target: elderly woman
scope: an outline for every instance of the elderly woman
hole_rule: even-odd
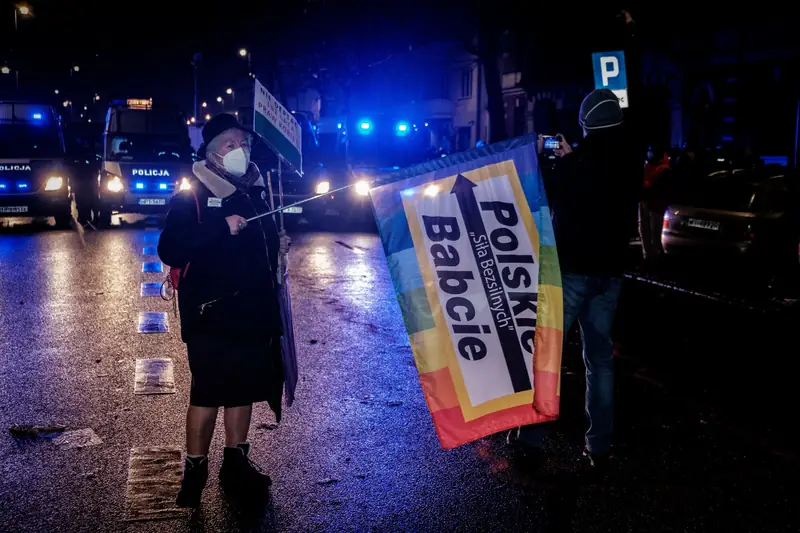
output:
[[[194,164],[190,188],[175,195],[157,248],[163,262],[180,272],[178,291],[182,339],[186,343],[192,380],[186,426],[187,456],[177,503],[183,507],[198,507],[208,474],[208,455],[219,407],[224,408],[225,446],[219,477],[224,490],[237,496],[266,495],[272,480],[249,459],[250,446],[247,441],[253,403],[267,401],[280,421],[283,377],[280,349],[281,323],[277,293],[278,254],[288,251],[288,237],[280,237],[272,217],[266,216],[247,224],[246,219],[269,211],[265,182],[256,165],[249,160],[253,132],[245,128],[231,114],[220,114],[204,126],[205,160]]]

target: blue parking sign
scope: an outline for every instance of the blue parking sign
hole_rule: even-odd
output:
[[[628,106],[627,84],[626,75],[625,60],[623,51],[615,51],[611,52],[600,52],[592,54],[595,85],[595,89],[610,89],[620,100],[620,106],[624,108]]]

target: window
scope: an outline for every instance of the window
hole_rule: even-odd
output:
[[[473,88],[473,69],[474,68],[470,67],[462,70],[461,79],[461,98],[467,99],[472,98]]]

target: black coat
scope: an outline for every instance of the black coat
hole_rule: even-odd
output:
[[[623,275],[629,243],[636,230],[637,207],[641,194],[643,173],[641,163],[636,156],[633,146],[623,126],[591,133],[574,152],[559,160],[553,172],[543,174],[552,216],[560,266],[563,273],[583,275],[619,277]]]
[[[267,196],[262,180],[245,191],[239,190],[209,170],[200,162],[193,168],[192,190],[178,192],[171,201],[165,227],[159,239],[158,252],[162,261],[170,267],[183,269],[178,291],[182,339],[187,342],[196,335],[222,337],[249,342],[279,336],[281,332],[277,286],[279,238],[275,223],[270,215],[250,223],[237,235],[231,235],[225,217],[235,214],[247,218],[269,211]],[[198,223],[198,205],[201,215]]]

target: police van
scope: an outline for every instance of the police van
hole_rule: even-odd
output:
[[[51,106],[30,102],[0,101],[0,217],[54,217],[58,227],[69,227],[72,219],[72,196],[68,169],[65,163],[65,152],[60,117]]]
[[[103,137],[104,151],[102,166],[98,179],[98,197],[95,218],[100,226],[110,226],[112,214],[134,213],[149,215],[156,215],[166,213],[170,198],[179,190],[190,188],[191,167],[196,157],[191,145],[185,117],[175,106],[154,104],[150,99],[113,100],[108,109]]]

